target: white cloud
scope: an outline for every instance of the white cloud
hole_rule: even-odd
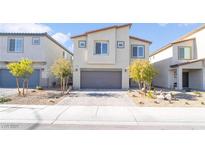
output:
[[[0,32],[12,32],[21,33],[19,32],[26,33],[39,33],[48,32],[54,39],[62,44],[64,44],[72,40],[70,38],[71,34],[69,33],[65,34],[60,32],[55,33],[53,29],[50,27],[44,24],[30,23],[24,23],[20,24],[16,23],[11,23],[13,24],[7,23],[9,24],[0,24]],[[72,44],[67,48],[71,51],[73,51],[73,44]]]
[[[74,44],[72,42],[71,46],[68,47],[68,50],[72,52],[74,51]]]
[[[25,23],[20,24],[16,23],[12,24],[8,23],[10,24],[0,24],[0,32],[18,32],[33,33],[51,32],[52,32],[52,30],[49,26],[42,24],[31,23],[27,23],[23,24]]]
[[[169,24],[167,23],[158,23],[159,26],[164,27]]]
[[[56,33],[53,35],[52,36],[53,38],[63,44],[64,44],[68,41],[70,40],[71,33],[70,35],[70,33],[66,34],[59,32],[57,33]]]
[[[196,23],[179,23],[178,25],[179,27],[188,26],[195,24]]]

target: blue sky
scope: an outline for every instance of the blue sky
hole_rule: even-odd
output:
[[[71,23],[59,23],[41,24],[32,23],[28,24],[0,24],[0,32],[47,32],[54,38],[66,47],[72,51],[73,49],[72,41],[70,40],[70,36],[79,34],[83,33],[87,31],[98,29],[118,24],[116,23],[101,23],[103,24],[95,23],[75,23],[77,24]],[[130,30],[130,35],[132,35],[149,40],[153,42],[151,46],[150,47],[150,52],[154,51],[167,44],[185,34],[189,32],[202,25],[203,24],[195,23],[174,23],[170,24],[164,23],[134,23],[136,24],[132,24],[132,26]]]
[[[187,24],[176,24],[178,23],[168,24],[162,23],[162,24],[142,23],[135,23],[137,24],[133,24],[130,30],[130,35],[132,35],[149,40],[153,42],[151,46],[150,47],[150,52],[154,51],[185,34],[202,25],[198,23],[194,24],[193,23]],[[115,25],[115,23],[103,24],[96,24],[92,23],[94,24],[46,24],[51,27],[57,31],[60,31],[64,33],[69,33],[72,35],[80,34],[85,32],[91,30],[97,29],[113,25]],[[66,48],[67,47],[71,46],[71,42],[69,41],[65,43]]]

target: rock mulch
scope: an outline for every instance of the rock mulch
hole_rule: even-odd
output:
[[[142,95],[139,91],[140,90],[130,90],[128,93],[129,96],[133,99],[137,106],[150,107],[205,107],[205,92],[199,92],[200,94],[199,96],[198,92],[193,92],[175,91],[162,90],[158,90],[153,92],[155,98],[154,99],[147,96]]]
[[[50,90],[29,90],[26,96],[26,97],[15,95],[14,95],[7,97],[11,99],[12,100],[4,103],[5,104],[11,104],[28,105],[52,105],[56,104],[64,98],[65,97],[61,96],[61,92],[60,91]]]

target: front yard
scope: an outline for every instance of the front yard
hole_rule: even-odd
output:
[[[192,92],[174,91],[163,90],[163,92],[160,91],[160,89],[158,89],[154,92],[155,91],[151,91],[151,94],[147,96],[145,96],[138,90],[130,90],[128,93],[129,96],[133,99],[137,106],[146,107],[205,107],[205,92],[191,91]],[[159,97],[160,93],[166,95],[170,95],[170,94],[174,97],[171,99],[165,99],[161,97]]]
[[[64,98],[64,96],[62,96],[60,91],[56,90],[43,90],[29,89],[27,95],[25,97],[21,96],[18,96],[17,93],[13,95],[3,97],[1,96],[0,100],[0,104],[15,104],[32,105],[52,105],[56,104]]]

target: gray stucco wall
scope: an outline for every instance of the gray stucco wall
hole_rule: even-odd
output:
[[[203,84],[202,86],[202,70],[200,69],[196,70],[190,70],[189,73],[189,87],[193,89],[202,90],[203,86],[202,88]]]

